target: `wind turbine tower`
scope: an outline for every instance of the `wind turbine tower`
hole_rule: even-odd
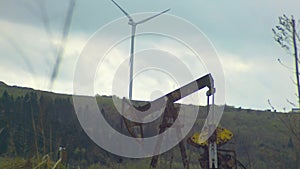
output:
[[[165,13],[171,9],[169,9],[165,10],[159,13],[147,18],[137,22],[134,21],[132,17],[113,0],[111,0],[125,15],[129,20],[128,24],[131,26],[131,42],[130,59],[130,68],[129,85],[129,99],[132,100],[132,96],[133,80],[133,72],[134,54],[134,42],[136,30],[137,25],[140,24],[144,23],[164,13]]]

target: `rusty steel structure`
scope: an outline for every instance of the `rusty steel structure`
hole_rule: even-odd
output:
[[[208,107],[207,111],[209,111],[209,97],[214,95],[215,91],[214,85],[214,81],[211,74],[206,74],[208,75],[203,76],[157,99],[152,101],[136,101],[123,99],[122,111],[124,111],[124,105],[129,104],[133,106],[128,109],[132,111],[136,110],[140,113],[133,113],[136,119],[143,119],[151,113],[147,112],[151,107],[152,111],[159,111],[160,107],[159,106],[162,102],[166,101],[166,105],[163,111],[161,123],[158,127],[158,134],[162,133],[172,126],[174,122],[178,116],[178,109],[176,106],[175,102],[200,90],[206,87],[208,88],[206,94],[208,102]],[[201,148],[205,151],[200,156],[199,160],[201,168],[206,169],[236,169],[239,163],[236,159],[236,154],[234,150],[229,150],[219,149],[219,145],[217,143],[217,133],[216,130],[208,140],[205,146],[192,141],[190,136],[187,140],[188,143],[198,148]],[[143,123],[131,121],[124,117],[122,117],[129,134],[133,137],[138,138],[144,138]],[[184,140],[181,140],[178,145],[181,155],[183,166],[184,169],[189,169],[189,162]],[[157,167],[159,155],[156,155],[152,157],[150,165],[152,169]],[[158,153],[162,143],[163,137],[161,137],[157,140],[155,149]],[[176,133],[178,138],[181,138],[182,134],[180,128],[183,127],[179,125],[175,125]],[[132,128],[138,128],[138,132]],[[223,140],[222,145],[226,143]],[[232,136],[231,132],[230,139]]]

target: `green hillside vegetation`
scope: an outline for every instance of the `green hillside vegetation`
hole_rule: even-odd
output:
[[[64,166],[66,168],[131,168],[149,168],[150,159],[129,159],[116,156],[100,148],[85,134],[78,121],[72,103],[72,97],[69,95],[57,94],[49,92],[38,91],[27,88],[9,86],[0,82],[0,168],[32,168],[40,163],[45,156],[49,156],[49,163],[53,164],[57,160],[58,148],[61,146],[66,147],[67,157],[67,161]],[[276,112],[245,109],[226,106],[220,125],[230,130],[234,133],[234,138],[223,148],[236,149],[238,159],[249,168],[257,169],[272,168],[289,168],[291,169],[300,168],[300,114],[294,113],[276,113]],[[113,105],[112,98],[108,96],[97,96],[98,105],[105,111],[103,113],[108,121],[114,121],[111,125],[119,131],[122,126],[116,121],[120,121],[120,117]],[[178,146],[163,154],[159,161],[158,168],[168,168],[172,160],[172,168],[182,168],[181,159]],[[200,150],[189,145],[187,145],[190,162],[190,168],[200,168],[198,160]],[[193,130],[194,131],[200,130],[205,117],[205,107],[200,107],[198,118]],[[145,129],[147,134],[150,135],[157,133],[157,128],[152,126]],[[196,108],[191,105],[182,105],[185,111]]]
[[[24,96],[28,93],[33,92],[37,94],[38,96],[42,96],[41,95],[54,98],[57,97],[63,98],[70,97],[70,95],[54,93],[52,92],[43,91],[39,90],[35,90],[31,88],[25,87],[14,86],[10,86],[6,84],[5,83],[0,81],[0,94],[2,95],[5,90],[9,95],[14,97],[15,98],[19,96]]]

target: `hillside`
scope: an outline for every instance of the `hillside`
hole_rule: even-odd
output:
[[[120,166],[120,168],[149,168],[150,159],[131,159],[121,158],[109,153],[95,145],[83,131],[77,119],[72,103],[72,97],[69,95],[57,94],[48,92],[38,91],[32,89],[13,86],[9,86],[0,81],[0,167],[8,159],[23,159],[23,161],[47,154],[55,160],[57,156],[58,147],[63,146],[67,148],[68,158],[68,163],[70,168],[78,166],[82,168],[100,168],[114,168],[114,166]],[[225,148],[236,149],[238,159],[249,168],[259,169],[270,168],[300,168],[300,156],[300,114],[277,113],[268,111],[262,111],[238,108],[231,106],[226,106],[220,125],[230,130],[234,133],[234,137]],[[120,121],[112,102],[111,97],[105,96],[97,96],[98,105],[105,110],[104,115],[108,121]],[[172,156],[174,159],[173,168],[182,168],[181,159],[178,147],[176,147],[164,154],[163,154],[159,164],[160,168],[166,168]],[[198,160],[200,150],[188,145],[188,153],[190,157],[190,168],[200,168]],[[200,112],[205,108],[201,107],[195,127],[202,126],[205,115]],[[152,127],[147,129],[147,134],[156,132],[158,128]],[[120,123],[110,123],[115,129],[121,129]],[[181,105],[187,109],[195,108],[190,105]]]

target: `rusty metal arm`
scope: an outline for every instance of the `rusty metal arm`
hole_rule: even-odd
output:
[[[208,74],[179,88],[153,101],[149,102],[132,101],[134,108],[140,111],[147,111],[152,106],[158,105],[166,99],[169,101],[167,102],[173,102],[173,103],[181,99],[198,91],[204,88],[204,87],[208,87],[209,90],[207,91],[206,95],[209,96],[215,93],[214,82],[213,78],[212,78],[211,74]]]

